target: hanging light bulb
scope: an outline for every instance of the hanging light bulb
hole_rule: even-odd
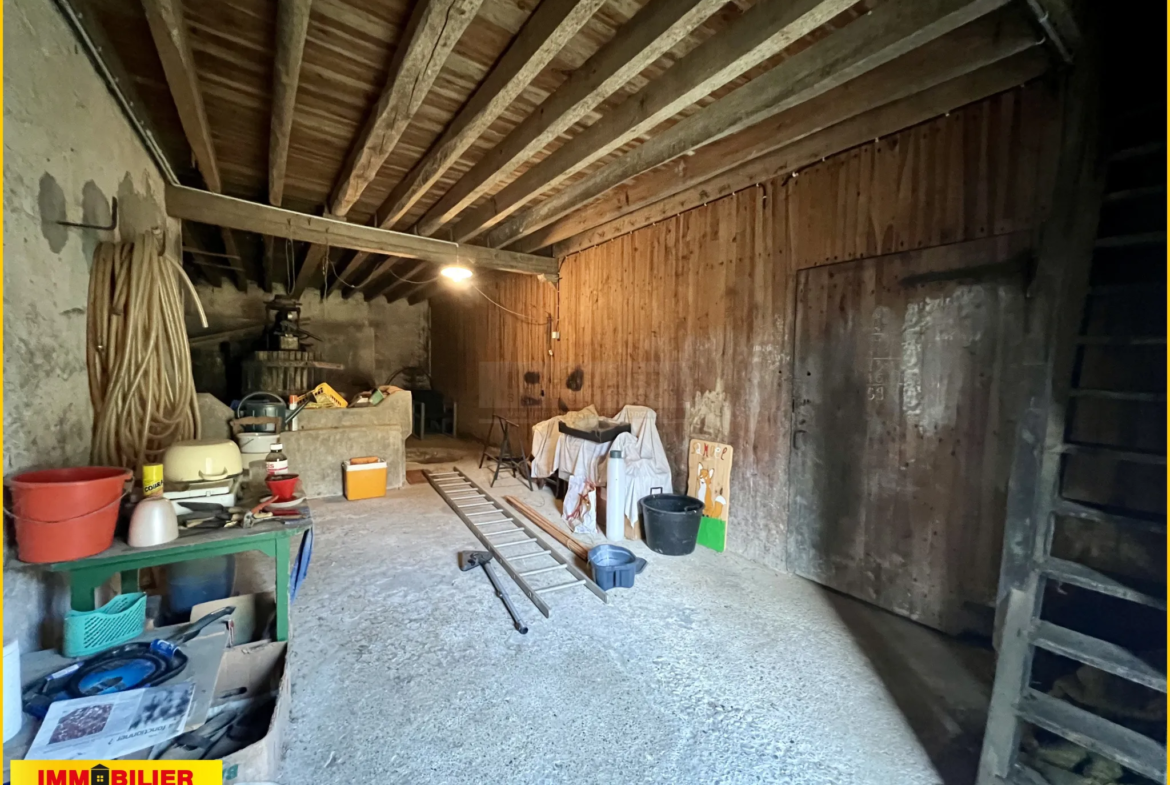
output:
[[[447,278],[456,281],[463,281],[471,278],[473,274],[472,270],[460,263],[448,265],[440,269],[440,274]]]

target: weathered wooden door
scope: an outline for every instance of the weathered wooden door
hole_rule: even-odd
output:
[[[1022,324],[1027,271],[1026,236],[1017,234],[799,271],[797,288],[788,563],[800,575],[947,632],[985,628],[992,615],[1000,559],[1005,495],[1018,400],[1014,358]]]

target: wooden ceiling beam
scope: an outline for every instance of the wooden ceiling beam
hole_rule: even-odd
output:
[[[216,193],[222,192],[222,183],[185,23],[181,0],[142,0],[146,17],[183,130],[208,189]]]
[[[209,125],[195,67],[180,0],[143,0],[144,11],[183,130],[208,189],[217,194],[222,192],[222,184]],[[242,291],[247,291],[247,275],[238,253],[232,253],[230,249],[235,247],[234,238],[227,232],[223,232],[224,247],[235,258],[229,259],[236,287]]]
[[[555,274],[557,266],[552,258],[449,242],[314,216],[187,187],[167,184],[165,198],[167,212],[171,217],[265,235],[373,253],[420,259],[440,264],[460,263],[470,266],[532,274]]]
[[[841,86],[752,127],[697,149],[692,156],[683,156],[623,184],[523,239],[521,247],[546,247],[664,199],[758,157],[790,145],[871,110],[926,91],[1032,49],[1031,54],[1006,71],[1008,85],[998,71],[968,86],[951,87],[942,97],[924,103],[945,105],[944,112],[956,106],[950,96],[980,93],[970,100],[986,97],[985,85],[1001,85],[1003,90],[1033,77],[1049,63],[1030,24],[1010,8],[961,28]],[[920,113],[909,107],[903,113],[917,117]]]
[[[390,78],[348,155],[330,198],[330,212],[345,216],[373,180],[426,97],[457,42],[474,18],[483,0],[419,0],[396,48],[390,71]]]
[[[787,174],[848,149],[900,131],[1019,85],[1044,73],[1051,65],[1046,53],[1034,48],[1008,59],[911,96],[868,111],[756,158],[744,161],[726,171],[715,159],[728,151],[717,144],[700,150],[695,156],[685,159],[686,169],[680,172],[672,166],[652,171],[640,185],[661,187],[664,198],[629,212],[615,213],[598,211],[580,222],[588,228],[552,246],[558,259],[666,219],[741,190]],[[712,177],[705,176],[712,171],[721,172]]]
[[[627,180],[701,146],[744,129],[824,93],[1005,5],[1008,0],[891,0],[782,62],[771,70],[696,112],[594,173],[574,183],[549,198],[513,216],[486,235],[485,244],[495,248],[508,246]]]
[[[680,42],[722,6],[725,0],[654,0],[617,31],[614,37],[573,73],[504,139],[448,190],[416,225],[418,234],[432,235],[518,167],[546,147],[559,136],[585,117],[597,106]]]
[[[283,197],[289,147],[301,67],[309,22],[312,0],[283,0],[277,4],[277,23],[269,152],[269,203],[280,207]]]
[[[380,227],[391,228],[398,226],[406,214],[493,123],[588,21],[605,0],[542,0],[479,87],[424,156],[392,191],[376,213]]]
[[[516,179],[483,205],[468,212],[453,228],[452,238],[469,239],[503,221],[533,199],[594,162],[643,135],[692,104],[770,58],[854,4],[854,0],[794,0],[790,2],[762,2],[754,6],[716,35],[710,38],[653,81]]]
[[[305,250],[295,278],[292,290],[288,293],[292,298],[297,299],[319,280],[323,280],[323,265],[327,257],[329,246],[322,244],[310,244]]]

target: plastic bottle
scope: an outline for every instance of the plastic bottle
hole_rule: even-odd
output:
[[[275,442],[271,445],[270,450],[265,459],[265,468],[267,477],[277,474],[284,474],[288,472],[288,460],[283,451],[283,445],[279,442]]]
[[[607,540],[614,542],[624,541],[625,517],[625,491],[624,487],[625,475],[625,464],[620,450],[610,450],[607,466],[606,511],[606,522],[605,526]]]

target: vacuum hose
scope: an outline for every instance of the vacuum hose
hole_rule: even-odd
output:
[[[159,461],[166,448],[176,441],[198,437],[200,426],[180,289],[174,267],[185,278],[182,268],[159,253],[159,240],[152,232],[140,235],[135,242],[101,243],[96,247],[90,281],[87,323],[87,363],[94,416],[91,463],[132,468]]]

